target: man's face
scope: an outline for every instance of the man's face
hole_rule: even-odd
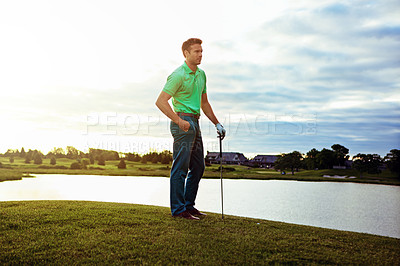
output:
[[[202,46],[199,44],[194,44],[190,46],[190,51],[187,51],[186,54],[186,59],[190,64],[194,65],[198,65],[201,63],[202,55],[203,49],[202,51]]]

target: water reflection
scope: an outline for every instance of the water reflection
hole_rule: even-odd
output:
[[[77,175],[39,175],[35,178],[25,178],[21,181],[16,181],[0,183],[0,200],[37,200],[41,199],[46,200],[84,200],[93,201],[116,202],[132,203],[153,205],[168,206],[169,184],[169,179],[157,177],[135,177],[103,176]]]
[[[400,187],[390,186],[348,183],[277,181],[243,180],[224,180],[224,209],[226,214],[280,221],[344,230],[369,233],[400,238]],[[21,181],[9,181],[0,183],[0,201],[17,200],[82,200],[133,203],[163,206],[169,206],[169,179],[161,177],[126,177],[104,176],[58,175],[38,175],[37,178],[25,178]],[[196,206],[201,210],[213,212],[220,212],[220,180],[202,179]]]

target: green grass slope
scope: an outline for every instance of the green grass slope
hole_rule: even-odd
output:
[[[194,264],[200,265],[289,263],[304,264],[380,264],[400,265],[400,239],[289,224],[246,218],[227,216],[222,220],[219,214],[211,214],[199,221],[191,221],[171,218],[169,208],[128,204],[92,202],[56,201],[26,201],[22,202],[0,202],[0,264],[64,264]]]

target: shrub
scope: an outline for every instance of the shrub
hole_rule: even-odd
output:
[[[10,157],[9,160],[10,163],[14,163],[14,157]]]
[[[50,160],[50,164],[52,165],[56,165],[56,157],[54,156],[52,156]]]
[[[71,164],[70,169],[82,169],[82,166],[79,162],[75,162]]]
[[[40,154],[38,152],[36,155],[35,153],[34,160],[34,164],[42,164],[42,158]]]
[[[121,159],[118,165],[118,168],[121,169],[126,169],[126,164],[124,159]]]

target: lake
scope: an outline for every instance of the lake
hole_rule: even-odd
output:
[[[223,181],[224,187],[224,214],[278,221],[306,225],[387,236],[400,238],[400,186],[394,186],[351,183],[323,182],[308,182],[273,180],[231,180],[227,179]],[[0,201],[25,200],[80,200],[131,203],[162,206],[169,207],[169,178],[159,177],[96,176],[86,175],[37,175],[37,178],[25,178],[20,181],[12,181],[0,182]],[[195,206],[202,211],[221,213],[220,179],[203,179],[200,184],[199,192]]]

